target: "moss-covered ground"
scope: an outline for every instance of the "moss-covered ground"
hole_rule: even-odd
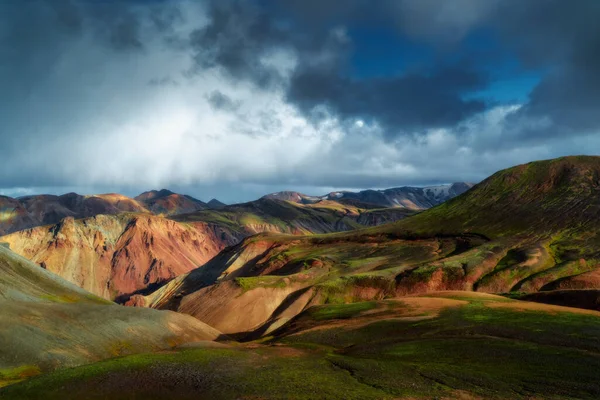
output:
[[[600,313],[523,302],[495,296],[456,292],[443,292],[422,297],[409,297],[344,305],[334,304],[310,308],[276,332],[272,338],[261,343],[231,344],[226,348],[204,347],[168,352],[124,357],[35,377],[0,390],[0,397],[10,399],[105,399],[233,399],[237,398],[354,399],[594,399],[600,397],[600,383],[596,377],[600,368]]]

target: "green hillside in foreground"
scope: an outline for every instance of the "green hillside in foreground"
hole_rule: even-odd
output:
[[[420,296],[342,305],[323,305],[309,308],[261,342],[192,347],[169,352],[129,356],[51,373],[0,390],[0,397],[7,399],[135,399],[230,399],[234,398],[355,399],[596,399],[600,394],[597,372],[600,367],[600,313],[512,300],[492,295],[463,292],[445,292]]]
[[[47,371],[84,364],[116,356],[167,349],[189,341],[214,340],[220,333],[195,319],[184,315],[147,309],[125,308],[97,297],[81,289],[0,246],[0,387],[10,384]]]

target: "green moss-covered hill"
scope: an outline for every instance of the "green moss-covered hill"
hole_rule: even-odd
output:
[[[476,232],[492,238],[530,235],[534,236],[543,235],[553,236],[557,234],[572,235],[590,243],[596,243],[599,225],[600,207],[600,157],[592,156],[572,156],[549,160],[533,162],[497,172],[464,194],[407,221],[398,223],[386,231],[408,230],[417,233],[437,234],[441,233]]]

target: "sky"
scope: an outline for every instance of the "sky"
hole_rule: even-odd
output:
[[[525,0],[243,0],[112,0],[0,0],[0,195],[77,192],[84,194],[112,192],[135,195],[145,190],[167,188],[206,200],[217,198],[228,203],[252,200],[272,191],[294,190],[318,196],[335,190],[419,186],[462,181],[478,182],[498,170],[529,161],[578,154],[599,154],[600,146],[600,0]]]

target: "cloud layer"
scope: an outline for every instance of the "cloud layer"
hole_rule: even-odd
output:
[[[480,180],[495,170],[531,160],[580,153],[597,153],[600,147],[600,57],[597,50],[600,46],[599,3],[582,0],[575,9],[563,1],[461,0],[448,5],[422,0],[385,1],[375,10],[366,1],[352,0],[340,11],[334,2],[292,1],[222,1],[98,2],[48,1],[0,2],[0,187],[4,193],[24,193],[34,190],[60,191],[67,187],[91,191],[118,190],[128,193],[159,187],[177,188],[206,199],[217,196],[227,201],[248,200],[265,192],[287,188],[319,193],[339,188],[360,188]],[[523,95],[511,86],[517,101],[506,103],[504,79],[534,73],[540,81]],[[386,53],[379,59],[366,59],[364,44],[381,47]],[[369,63],[387,68],[386,73],[370,73]]]

